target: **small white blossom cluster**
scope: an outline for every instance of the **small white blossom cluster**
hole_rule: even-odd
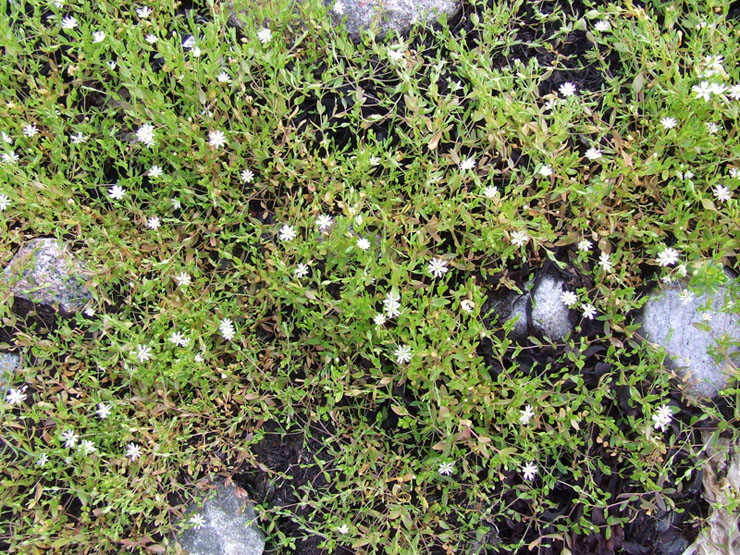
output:
[[[668,405],[664,405],[659,407],[652,416],[653,424],[654,428],[664,432],[672,420],[672,411]]]

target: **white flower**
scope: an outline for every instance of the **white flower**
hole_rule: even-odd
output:
[[[468,157],[460,163],[460,167],[459,165],[461,171],[471,170],[475,167],[476,163],[475,159],[472,157]]]
[[[149,170],[148,172],[148,176],[152,178],[158,178],[162,176],[163,175],[163,171],[161,167],[157,165],[153,165]]]
[[[8,196],[4,194],[0,194],[0,211],[4,211],[5,210],[9,207],[11,203],[9,198]]]
[[[4,132],[3,131],[0,135],[2,136],[2,140],[6,143],[8,144],[12,144],[13,140],[13,138],[8,135]]]
[[[148,228],[156,231],[160,226],[161,225],[160,218],[156,216],[151,216],[147,221],[146,227]]]
[[[735,178],[740,178],[740,168],[731,168],[729,171],[730,177]]]
[[[405,55],[405,51],[402,45],[398,48],[388,48],[387,53],[389,58],[392,62],[396,63],[403,59]]]
[[[230,318],[225,318],[220,321],[219,330],[222,336],[225,340],[230,341],[235,337],[235,330],[232,322]]]
[[[432,275],[436,278],[440,278],[441,277],[448,272],[447,261],[441,258],[434,257],[428,264],[427,268]]]
[[[468,313],[472,312],[475,306],[474,302],[468,299],[463,299],[460,304],[461,309],[464,311]]]
[[[6,395],[6,402],[11,405],[18,405],[25,401],[27,395],[23,392],[25,388],[25,387],[19,389],[9,389]]]
[[[43,467],[48,463],[49,459],[47,454],[46,453],[42,453],[38,458],[36,462],[36,466],[41,467]]]
[[[373,319],[374,323],[378,326],[382,326],[385,324],[386,320],[386,316],[382,313],[378,313]]]
[[[587,303],[582,305],[582,309],[584,318],[591,319],[593,319],[596,314],[596,310],[594,306],[591,304]]]
[[[146,146],[151,147],[154,145],[154,127],[150,124],[144,124],[137,130],[136,135],[138,140],[146,145]]]
[[[103,403],[99,403],[96,412],[100,419],[104,419],[111,414],[111,410],[110,406]]]
[[[543,177],[550,177],[553,173],[552,167],[546,164],[545,163],[540,169],[538,173]]]
[[[386,313],[389,318],[392,318],[400,315],[400,311],[401,305],[399,301],[399,297],[395,295],[391,292],[389,292],[383,302]]]
[[[135,10],[138,17],[142,19],[146,19],[151,15],[152,11],[149,7],[145,6],[142,7]]]
[[[380,161],[380,158],[377,156],[370,156],[369,160],[368,161],[371,166],[375,166],[379,165]]]
[[[511,242],[516,246],[520,247],[524,245],[528,242],[529,238],[526,232],[522,231],[514,231],[511,236]]]
[[[126,189],[116,184],[111,187],[108,191],[109,196],[115,200],[122,200],[126,193]]]
[[[132,461],[134,461],[142,455],[142,451],[140,446],[134,443],[129,443],[127,447],[126,456]]]
[[[115,69],[117,65],[116,61],[115,61],[112,60],[107,62],[108,67],[112,70],[116,70]],[[151,146],[150,144],[149,146]]]
[[[719,83],[714,83],[714,82],[710,84],[710,92],[719,96],[723,94],[727,91],[727,87],[723,84]]]
[[[357,241],[357,247],[362,250],[364,251],[369,249],[371,245],[370,241],[366,238],[360,237]]]
[[[601,32],[607,32],[609,31],[611,27],[609,22],[604,20],[599,20],[594,26],[594,30]]]
[[[707,133],[711,135],[717,134],[720,130],[720,126],[717,124],[713,122],[708,122],[706,123]]]
[[[203,354],[199,352],[194,357],[194,361],[197,363],[202,363],[205,359],[205,358]]]
[[[736,84],[729,88],[728,91],[729,96],[734,100],[740,100],[740,84]]]
[[[589,160],[594,161],[602,157],[602,154],[600,150],[594,147],[590,147],[586,152],[585,155]]]
[[[455,471],[454,462],[445,462],[440,464],[438,470],[439,474],[443,476],[447,476],[452,475]]]
[[[223,132],[219,130],[209,131],[209,145],[217,150],[226,144],[226,138]]]
[[[62,435],[62,437],[65,441],[65,448],[74,448],[77,443],[78,439],[78,435],[72,430],[66,430]]]
[[[291,241],[297,237],[297,233],[293,227],[285,223],[281,228],[279,232],[279,240],[286,242]]]
[[[167,340],[173,344],[173,345],[181,347],[186,347],[190,343],[190,339],[185,337],[183,333],[177,331],[173,331]]]
[[[347,524],[346,523],[339,526],[338,526],[336,530],[338,533],[343,535],[349,533],[349,528]]]
[[[658,254],[656,261],[661,266],[669,266],[674,264],[678,261],[679,257],[679,252],[674,249],[669,247],[664,250]]]
[[[225,71],[221,71],[217,76],[217,80],[222,83],[227,83],[231,82],[231,78],[229,74]]]
[[[175,198],[174,198],[170,200],[174,210],[178,210],[181,208],[181,204],[179,200]]]
[[[528,481],[532,481],[537,473],[537,467],[534,462],[530,462],[521,468],[524,479]]]
[[[294,275],[298,278],[302,278],[309,274],[309,267],[308,265],[303,263],[299,263],[295,269],[294,271]]]
[[[559,88],[559,92],[565,97],[569,97],[576,94],[576,88],[574,84],[570,82],[567,82],[562,84]]]
[[[177,282],[178,286],[185,287],[189,286],[191,283],[191,277],[188,273],[183,271],[178,274],[174,276],[174,280]]]
[[[332,10],[335,14],[339,15],[343,15],[345,10],[345,8],[343,4],[340,0],[337,0],[332,8]]]
[[[145,38],[146,42],[150,43],[148,44],[153,44],[157,42],[158,41],[158,37],[156,35],[152,34],[148,34]]]
[[[272,33],[270,29],[265,27],[266,28],[263,28],[258,32],[257,37],[262,44],[266,44],[269,43],[272,37]]]
[[[610,260],[610,255],[605,252],[601,252],[599,260],[599,264],[605,272],[611,272],[612,268],[612,264]]]
[[[570,308],[574,306],[577,302],[577,297],[575,293],[571,291],[563,291],[560,296],[560,299],[566,307]]]
[[[92,306],[88,306],[88,307],[84,309],[84,314],[88,316],[88,317],[92,317],[94,316],[96,312],[94,308]]]
[[[15,153],[16,152],[11,150],[11,151],[2,154],[1,158],[2,158],[3,163],[15,163],[19,161],[19,156]]]
[[[38,130],[36,126],[32,124],[28,124],[23,128],[23,132],[27,137],[31,138],[38,134]]]
[[[713,189],[713,193],[716,199],[721,202],[725,202],[730,201],[732,197],[730,189],[722,185],[718,185]]]
[[[251,170],[247,169],[244,169],[241,173],[240,175],[242,182],[246,184],[252,182],[254,178],[254,174]]]
[[[678,123],[676,119],[672,117],[665,117],[660,120],[661,125],[665,128],[664,129],[668,130],[672,129],[676,127]]]
[[[696,98],[703,98],[705,102],[708,102],[711,98],[712,89],[707,81],[703,81],[698,85],[693,86],[692,89],[696,94]]]
[[[93,33],[93,43],[98,43],[103,41],[106,37],[106,35],[104,31],[97,31]]]
[[[659,429],[663,432],[665,432],[666,428],[670,423],[672,419],[672,411],[668,405],[663,405],[657,409],[657,410],[652,416],[654,423],[654,428]]]
[[[519,420],[521,424],[526,426],[534,416],[534,411],[531,405],[526,405],[524,409],[520,411],[520,416]]]
[[[74,135],[70,135],[70,139],[73,144],[79,144],[84,143],[90,138],[87,136],[82,134],[82,132],[78,132]]]
[[[497,187],[493,186],[487,186],[483,191],[484,196],[489,199],[493,199],[498,194],[498,190]]]
[[[196,58],[200,57],[201,53],[201,49],[197,46],[193,46],[191,50],[191,52],[192,56]]]
[[[138,360],[142,363],[147,361],[151,359],[151,350],[150,346],[138,344],[137,347],[137,352],[136,356]]]
[[[70,30],[76,28],[78,24],[76,19],[71,16],[67,16],[62,19],[61,27],[64,29]]]
[[[396,358],[396,362],[399,364],[404,364],[410,362],[412,355],[411,349],[408,345],[404,345],[398,347],[393,353]]]
[[[203,516],[200,514],[193,514],[189,520],[190,524],[192,524],[194,528],[199,528],[205,524],[205,520]]]
[[[183,42],[182,45],[183,49],[190,49],[194,47],[196,43],[195,37],[193,35],[189,35]]]
[[[96,448],[94,444],[91,440],[83,440],[80,446],[79,445],[79,450],[82,451],[83,455],[89,455],[95,452]]]
[[[321,232],[325,232],[330,228],[333,223],[333,221],[331,217],[327,215],[321,214],[316,220],[316,224]]]

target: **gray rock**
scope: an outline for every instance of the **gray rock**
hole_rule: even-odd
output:
[[[66,247],[55,239],[49,238],[42,238],[29,241],[18,251],[5,269],[0,280],[10,288],[10,292],[16,297],[33,303],[54,306],[58,305],[62,312],[68,314],[81,310],[91,299],[91,295],[85,284],[87,273],[81,263],[70,255]]]
[[[204,524],[183,531],[178,539],[182,547],[192,555],[262,555],[265,544],[263,536],[254,523],[256,516],[252,505],[245,502],[236,495],[236,489],[233,485],[227,486],[218,484],[216,497],[210,499],[200,508],[192,506],[188,509],[186,518],[189,522],[196,515],[201,515]]]
[[[648,341],[664,348],[668,357],[665,365],[675,371],[689,383],[688,392],[697,396],[712,397],[727,384],[729,376],[726,369],[740,362],[740,357],[715,361],[712,352],[717,352],[717,340],[725,336],[737,341],[740,337],[740,318],[736,315],[721,311],[729,294],[729,287],[723,287],[715,294],[704,294],[687,301],[680,296],[685,287],[674,285],[662,291],[653,292],[644,306],[642,314],[638,321],[641,325],[641,332]],[[702,330],[702,326],[708,326],[709,331]],[[706,306],[708,310],[699,310]]]
[[[563,339],[574,329],[569,317],[569,310],[563,303],[560,297],[563,291],[563,281],[549,274],[544,274],[534,294],[532,309],[533,329],[555,341]],[[527,319],[526,308],[533,282],[529,282],[526,286],[528,292],[521,296],[515,294],[506,296],[498,303],[497,307],[504,321],[515,317],[519,317],[512,332],[513,339],[520,339],[528,335],[529,323]]]
[[[21,357],[17,353],[5,352],[0,354],[0,386],[4,385],[11,381],[16,371],[20,368],[21,362]]]
[[[338,2],[331,0],[324,0],[336,24],[340,24],[344,19],[348,33],[353,40],[359,40],[363,29],[373,29],[377,37],[382,38],[390,31],[405,32],[415,25],[436,22],[442,14],[446,14],[448,18],[454,16],[461,8],[461,2],[457,0],[342,0]],[[241,30],[245,28],[243,18],[250,13],[250,2],[243,0],[233,0],[228,3],[230,13],[228,24]],[[337,10],[337,4],[341,4],[341,8]]]
[[[378,37],[382,38],[390,31],[395,31],[401,34],[407,32],[413,25],[432,23],[436,22],[443,13],[449,18],[453,16],[461,9],[461,2],[457,0],[343,0],[339,1],[325,0],[325,4],[331,9],[332,16],[335,22],[340,23],[344,20],[347,31],[351,38],[358,40],[363,29],[373,29]],[[340,3],[343,9],[337,10],[336,5]]]

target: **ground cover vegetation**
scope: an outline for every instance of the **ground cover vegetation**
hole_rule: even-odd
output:
[[[2,401],[1,543],[4,553],[160,551],[174,549],[173,529],[196,524],[179,521],[200,480],[229,476],[254,500],[269,553],[387,553],[647,552],[659,518],[678,513],[685,538],[695,538],[709,509],[701,500],[700,469],[704,437],[737,439],[738,391],[733,385],[711,401],[684,395],[685,384],[662,366],[664,354],[645,345],[633,320],[648,292],[662,281],[684,283],[687,297],[727,283],[722,266],[737,270],[740,169],[738,23],[727,2],[466,1],[461,16],[407,36],[376,37],[370,32],[355,44],[332,21],[342,6],[282,0],[251,1],[240,30],[228,25],[227,3],[11,2],[0,17],[3,70],[0,74],[0,218],[3,266],[28,237],[59,237],[88,263],[93,304],[67,319],[40,310],[12,311],[12,297],[2,304],[2,348],[22,350],[24,362]],[[491,310],[496,295],[519,290],[547,269],[566,278],[574,332],[561,342],[535,334],[517,343],[508,336],[514,325]],[[733,341],[720,342],[720,355],[736,351]]]

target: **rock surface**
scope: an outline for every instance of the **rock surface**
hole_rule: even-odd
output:
[[[262,534],[254,524],[256,516],[253,507],[238,497],[234,486],[217,485],[217,496],[206,501],[201,508],[193,506],[188,509],[186,518],[192,523],[194,518],[202,517],[202,524],[196,527],[192,527],[182,532],[178,539],[182,547],[188,550],[191,555],[262,555],[265,543]]]
[[[414,25],[436,22],[443,13],[449,18],[458,13],[462,5],[460,0],[337,0],[324,0],[334,22],[338,25],[344,21],[348,33],[353,40],[359,40],[363,29],[373,29],[377,37],[382,38],[390,31],[405,33]],[[229,25],[243,30],[245,26],[243,19],[250,11],[250,2],[243,0],[234,0],[228,3],[230,14],[228,21]]]
[[[17,353],[5,352],[0,354],[0,386],[4,385],[11,381],[16,371],[20,368],[21,362],[21,357]]]
[[[86,272],[82,264],[70,255],[66,247],[55,239],[49,238],[42,238],[29,241],[17,252],[4,271],[1,279],[15,297],[37,304],[59,306],[62,312],[68,314],[80,311],[91,298],[91,295],[85,284],[86,280]]]
[[[533,329],[555,341],[562,340],[574,329],[569,317],[569,311],[560,298],[563,291],[564,282],[550,274],[545,274],[542,278],[534,293],[531,316]],[[519,316],[512,333],[512,338],[518,339],[528,336],[529,324],[527,317],[527,302],[531,295],[528,291],[525,295],[508,295],[499,302],[497,308],[504,321]],[[525,286],[529,292],[534,283],[530,282]]]
[[[401,34],[406,32],[413,26],[419,23],[423,24],[436,22],[443,13],[449,18],[453,16],[461,9],[461,2],[457,0],[336,0],[325,0],[335,22],[339,24],[343,21],[350,36],[355,40],[359,40],[362,29],[373,29],[378,37],[382,37],[392,30]]]
[[[714,295],[706,294],[692,298],[680,297],[685,287],[674,285],[662,291],[654,292],[643,308],[643,312],[640,318],[641,332],[647,340],[664,348],[667,354],[666,364],[689,382],[689,393],[710,398],[727,385],[730,368],[740,362],[740,357],[736,356],[731,360],[725,357],[716,362],[711,352],[717,350],[717,341],[725,334],[734,340],[740,339],[740,318],[736,315],[720,311],[728,298],[729,290],[724,286]],[[701,326],[709,326],[709,331],[701,330]],[[710,308],[705,311],[699,310],[705,306]]]

